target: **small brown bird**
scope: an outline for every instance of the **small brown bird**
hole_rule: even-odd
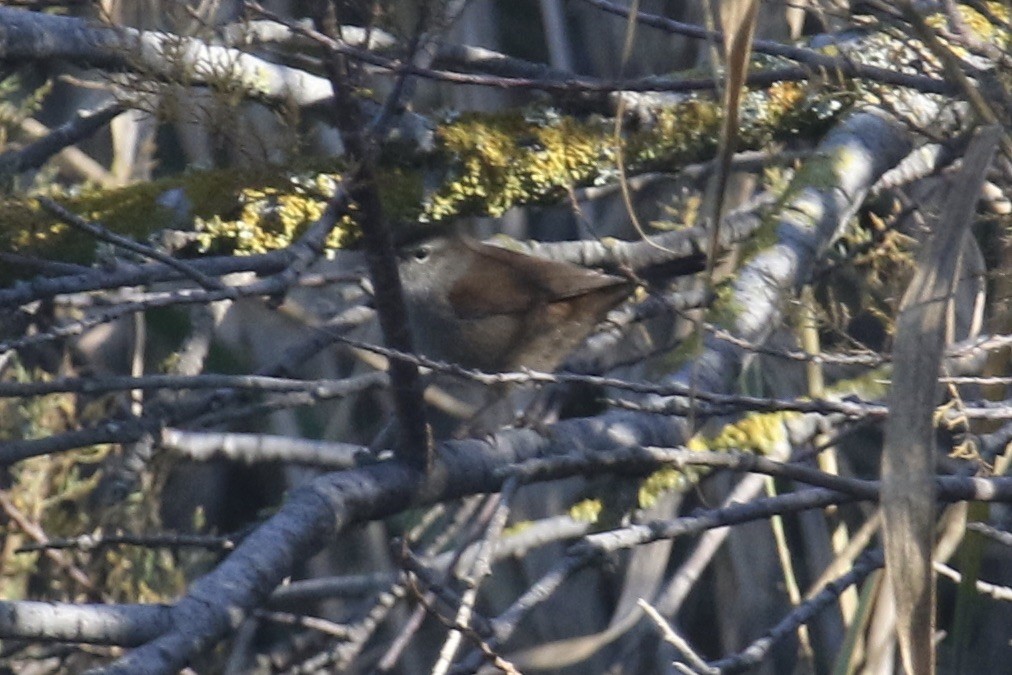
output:
[[[440,235],[399,248],[399,269],[416,349],[430,358],[491,372],[527,367],[539,370],[551,370],[591,332],[609,311],[623,301],[636,287],[628,280],[564,262],[553,261],[486,244],[459,234]]]

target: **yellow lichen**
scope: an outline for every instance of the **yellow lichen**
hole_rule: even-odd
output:
[[[404,156],[394,156],[380,169],[378,183],[387,219],[394,222],[417,220],[436,222],[467,214],[498,215],[517,205],[559,200],[569,187],[617,181],[618,154],[613,123],[597,118],[579,119],[549,111],[464,115],[437,128],[437,137],[449,177],[422,200],[422,169],[404,165]],[[297,172],[266,166],[250,170],[197,172],[114,190],[87,190],[73,197],[63,196],[60,200],[70,209],[117,232],[143,240],[156,230],[175,224],[180,214],[158,202],[170,190],[182,190],[203,235],[201,245],[208,251],[258,252],[287,245],[321,212],[324,197],[302,187],[317,175],[332,181],[335,168]],[[627,172],[657,169],[668,170],[712,155],[721,117],[720,104],[700,96],[690,96],[675,104],[653,112],[653,124],[623,131],[621,155]],[[0,204],[0,247],[69,262],[89,262],[93,256],[95,242],[42,214],[30,201],[14,199]],[[783,83],[752,95],[755,100],[742,122],[743,149],[767,142],[788,115],[823,117],[810,112],[813,95],[795,83]],[[354,228],[348,218],[330,244],[344,245]]]
[[[320,216],[339,178],[336,172],[314,168],[296,171],[264,166],[254,169],[201,171],[116,189],[86,189],[75,195],[55,192],[51,196],[70,210],[115,232],[143,241],[158,230],[178,225],[179,213],[161,203],[165,195],[180,190],[200,235],[199,243],[205,252],[226,253],[264,252],[288,245]],[[92,237],[57,221],[39,208],[38,202],[30,198],[13,198],[0,202],[0,249],[66,262],[91,263],[97,244]],[[423,182],[418,170],[395,167],[380,169],[377,182],[386,219],[393,221],[413,220],[419,216]],[[326,244],[341,248],[356,236],[357,229],[350,215],[340,223]],[[0,284],[12,279],[0,275]]]
[[[1002,30],[975,8],[965,4],[957,4],[953,6],[975,39],[991,43],[1000,49],[1007,49],[1009,45],[1010,34],[1009,30]],[[1002,3],[993,1],[984,3],[986,9],[1001,20],[1008,22],[1010,17],[1008,7]],[[936,29],[947,28],[949,23],[949,17],[941,12],[929,15],[924,22],[929,26]],[[951,44],[955,53],[960,56],[965,56],[968,52],[961,44]]]
[[[581,522],[596,523],[604,507],[602,500],[598,499],[584,499],[570,507],[569,512],[569,516],[574,520]]]
[[[561,194],[566,187],[587,182],[612,161],[611,143],[605,128],[601,123],[579,121],[574,118],[546,114],[537,119],[529,119],[517,113],[500,115],[467,115],[440,127],[437,134],[441,149],[453,171],[452,178],[428,198],[423,213],[423,220],[438,221],[464,213],[481,213],[496,216],[518,203],[537,202]]]
[[[631,134],[628,141],[626,162],[630,167],[640,166],[647,168],[668,167],[700,160],[712,154],[716,144],[722,114],[720,105],[712,101],[689,97],[684,102],[657,111],[654,124],[649,129]]]
[[[750,411],[740,419],[723,427],[715,433],[697,433],[686,444],[688,449],[696,451],[737,450],[750,451],[762,454],[769,454],[786,439],[785,421],[798,417],[800,413],[784,411],[762,413]]]
[[[682,469],[671,467],[667,467],[654,472],[641,483],[638,493],[638,503],[641,509],[652,507],[663,494],[675,490],[681,490],[698,480],[699,470],[692,467]]]
[[[531,528],[533,524],[530,520],[523,520],[511,524],[504,528],[502,535],[504,538],[519,535]]]
[[[323,187],[320,180],[315,180],[312,192],[308,191],[296,183],[285,190],[274,187],[246,188],[240,191],[237,199],[240,209],[238,217],[233,220],[225,220],[216,215],[209,220],[198,219],[196,225],[200,235],[198,240],[204,252],[211,251],[222,252],[224,242],[228,242],[228,252],[241,253],[261,253],[282,248],[292,243],[300,232],[321,217],[326,207],[326,200],[332,193],[338,179],[335,175],[334,183],[329,186],[329,191],[319,190],[317,186]],[[340,244],[341,229],[337,228],[330,245],[336,246]]]

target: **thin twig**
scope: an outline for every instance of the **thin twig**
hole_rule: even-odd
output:
[[[100,240],[164,264],[191,279],[207,290],[218,291],[226,291],[230,289],[220,280],[206,275],[189,264],[164,253],[158,250],[112,232],[100,224],[88,221],[67,209],[50,198],[41,196],[36,198],[42,208],[66,224],[83,231]],[[238,296],[233,296],[228,299],[234,299]]]

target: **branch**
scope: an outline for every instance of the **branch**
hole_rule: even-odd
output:
[[[883,565],[883,556],[881,550],[876,550],[867,553],[855,563],[850,571],[832,581],[817,595],[796,608],[775,626],[763,637],[757,640],[741,653],[707,664],[722,673],[739,672],[760,664],[767,656],[772,647],[779,641],[791,635],[798,627],[814,618],[818,613],[837,601],[840,595],[849,587],[862,582],[866,577]]]
[[[39,278],[18,282],[11,288],[0,289],[0,308],[17,306],[62,295],[153,284],[184,278],[180,271],[159,263],[148,263],[137,265],[125,264],[113,271],[88,269],[53,278]],[[252,272],[265,276],[280,272],[291,263],[293,256],[288,248],[268,253],[248,256],[220,256],[194,259],[185,261],[192,268],[207,276],[221,276],[238,272]]]
[[[227,72],[238,79],[243,90],[250,96],[280,103],[292,101],[301,106],[319,105],[331,99],[330,86],[326,79],[300,70],[275,64],[234,49],[207,44],[197,39],[167,33],[120,27],[107,27],[80,19],[0,7],[0,59],[15,62],[60,59],[79,66],[84,65],[116,71],[124,70],[155,75],[171,81],[178,79],[180,71],[186,73],[190,84],[205,84]]]
[[[786,45],[766,40],[754,40],[752,47],[754,52],[793,60],[803,64],[812,72],[831,73],[888,84],[914,88],[924,93],[956,93],[957,87],[944,80],[931,77],[902,74],[895,70],[857,63],[854,59],[860,58],[861,54],[849,54],[844,57],[828,56],[812,49]],[[705,29],[701,26],[676,21],[662,16],[637,11],[633,18],[638,22],[672,34],[678,34],[709,42],[720,42],[724,39],[722,33]],[[582,0],[587,3],[605,12],[626,18],[633,14],[628,7],[615,4],[606,0]],[[750,76],[748,83],[753,84]]]
[[[12,150],[0,154],[0,175],[17,173],[41,167],[50,157],[88,137],[105,126],[127,108],[119,102],[107,103],[95,110],[85,112],[79,111],[69,120],[57,128],[52,130],[44,137],[30,143],[18,150]]]
[[[61,221],[70,226],[83,231],[97,239],[161,263],[177,271],[183,276],[192,280],[207,290],[227,290],[227,286],[217,279],[209,277],[193,267],[187,262],[181,261],[153,248],[112,232],[103,226],[80,217],[48,197],[38,197],[37,199],[42,208]]]

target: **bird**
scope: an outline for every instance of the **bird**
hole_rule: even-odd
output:
[[[550,372],[589,335],[611,309],[623,302],[637,287],[631,280],[566,262],[550,260],[495,246],[456,232],[428,236],[398,246],[398,267],[415,348],[421,354],[432,359],[490,372],[508,371],[523,367]]]

